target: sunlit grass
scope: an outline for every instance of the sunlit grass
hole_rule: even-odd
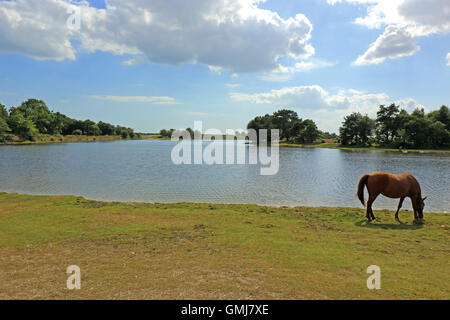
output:
[[[189,299],[391,299],[448,299],[450,292],[449,259],[449,215],[425,213],[425,224],[414,225],[411,211],[401,211],[402,223],[395,221],[393,212],[376,210],[377,222],[366,223],[363,209],[339,208],[284,208],[247,205],[109,203],[86,200],[80,197],[66,196],[35,196],[0,193],[0,298],[19,298],[96,299],[100,298]],[[66,290],[66,267],[73,264],[80,266],[82,274],[82,289],[77,291]],[[382,289],[374,292],[366,288],[366,268],[373,264],[380,266],[382,274]]]

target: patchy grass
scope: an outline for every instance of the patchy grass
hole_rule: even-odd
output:
[[[378,221],[367,224],[362,209],[340,208],[284,208],[247,205],[110,203],[85,200],[79,196],[35,196],[0,193],[0,299],[291,299],[448,299],[450,295],[449,238],[450,215],[425,213],[426,222],[422,225],[413,224],[412,212],[401,211],[402,223],[395,221],[393,211],[375,211]],[[373,264],[381,266],[382,290],[371,291],[366,288],[367,267]],[[81,290],[69,291],[66,287],[66,267],[74,264],[81,268]]]

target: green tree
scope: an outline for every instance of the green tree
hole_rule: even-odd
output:
[[[299,118],[297,113],[291,110],[283,109],[273,113],[272,115],[267,114],[263,116],[257,116],[248,123],[247,129],[255,129],[259,134],[259,130],[264,129],[268,130],[268,140],[271,140],[270,134],[272,129],[279,129],[280,139],[283,139],[289,142],[292,141],[298,143],[310,143],[315,141],[319,137],[320,133],[315,123],[311,120],[303,120]]]
[[[411,120],[406,123],[405,127],[406,139],[410,145],[417,148],[429,146],[429,140],[430,126],[432,122],[424,117],[420,116],[420,113],[417,113],[411,117]]]
[[[430,124],[429,131],[429,138],[428,142],[430,147],[434,148],[438,147],[442,147],[450,142],[450,133],[446,128],[445,124],[439,121],[435,121]]]
[[[101,135],[114,135],[115,131],[115,129],[114,125],[100,121],[97,126],[98,126],[101,132]]]
[[[5,106],[1,104],[0,105],[0,134],[2,134],[10,132],[10,129],[7,122],[8,120],[9,115],[7,110]]]
[[[341,128],[339,129],[341,142],[344,145],[364,145],[368,143],[370,138],[373,134],[375,127],[375,120],[371,119],[366,115],[363,116],[359,113],[353,113],[344,118]]]
[[[337,139],[338,137],[336,133],[324,132],[320,132],[320,138],[325,139]]]
[[[82,130],[78,129],[74,130],[72,133],[72,135],[76,135],[81,136],[83,134]]]
[[[288,141],[299,133],[292,129],[299,119],[297,113],[291,110],[283,109],[273,113],[271,122],[274,129],[280,129],[280,140],[285,139]]]
[[[101,131],[99,127],[98,127],[96,123],[90,120],[85,120],[83,123],[83,133],[89,136],[96,136],[101,135]]]
[[[258,116],[253,119],[248,123],[247,128],[248,129],[252,129],[256,131],[258,141],[255,142],[258,143],[260,139],[259,134],[259,130],[262,129],[267,129],[268,131],[268,135],[267,137],[269,141],[271,139],[270,132],[271,129],[275,129],[275,126],[273,122],[273,118],[271,115],[267,114],[263,116]]]
[[[134,138],[135,137],[135,133],[134,133],[133,129],[119,126],[116,126],[115,130],[115,134],[118,135],[119,135],[124,139],[130,138]]]
[[[11,129],[13,133],[25,139],[32,140],[38,133],[38,131],[31,120],[27,118],[25,118],[21,112],[16,112],[11,115],[8,120],[8,124]]]
[[[10,132],[10,129],[7,122],[4,118],[0,117],[0,135],[3,134]]]
[[[304,138],[305,143],[313,143],[320,136],[320,132],[317,127],[313,120],[309,119],[303,120],[304,128],[301,134]]]
[[[399,125],[397,117],[400,114],[399,107],[394,104],[392,104],[387,107],[383,105],[379,106],[379,111],[377,112],[376,125],[376,131],[377,137],[380,142],[384,144],[388,144],[393,141],[396,135],[399,128]]]
[[[0,118],[4,119],[6,122],[9,116],[9,114],[5,106],[1,104],[0,105]]]
[[[320,132],[317,127],[313,120],[309,119],[307,119],[303,121],[302,120],[298,120],[294,127],[296,131],[294,132],[295,136],[293,139],[295,143],[313,143],[320,136]]]
[[[29,99],[22,103],[19,107],[13,108],[12,113],[21,112],[25,119],[30,119],[33,123],[40,133],[47,134],[51,134],[58,133],[52,131],[53,114],[50,111],[44,101],[35,99]]]
[[[441,109],[429,113],[428,116],[434,121],[438,121],[444,124],[446,129],[450,131],[450,112],[448,107],[444,105],[439,108]]]
[[[160,131],[160,136],[163,137],[168,137],[168,130],[164,129],[163,129],[161,130]]]
[[[423,108],[421,109],[416,108],[411,114],[412,117],[421,118],[425,118],[425,116],[426,116]]]
[[[189,128],[187,128],[186,131],[188,131],[191,137],[191,139],[194,139],[194,133],[193,129]]]

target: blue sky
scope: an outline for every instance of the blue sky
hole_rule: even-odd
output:
[[[130,7],[117,0],[85,3],[43,0],[39,2],[28,0],[0,1],[0,55],[0,103],[14,107],[31,96],[45,100],[51,109],[79,119],[101,120],[128,126],[143,132],[156,132],[163,128],[177,128],[192,127],[195,120],[204,120],[204,128],[244,128],[251,118],[283,108],[296,110],[301,118],[313,118],[324,131],[336,131],[344,115],[357,111],[374,115],[379,104],[395,102],[410,111],[416,107],[425,107],[428,111],[450,103],[450,67],[447,60],[450,47],[449,1],[430,0],[427,7],[415,0],[386,1],[382,0],[282,0],[261,2],[253,0],[218,0],[208,4],[208,0],[194,0],[189,7],[183,7],[181,0],[127,1]],[[80,7],[80,29],[67,31],[67,8]]]

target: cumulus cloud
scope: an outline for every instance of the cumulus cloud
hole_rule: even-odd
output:
[[[292,75],[299,72],[305,72],[321,68],[328,67],[336,65],[336,63],[323,60],[319,59],[309,59],[305,61],[301,61],[297,62],[290,66],[280,65],[275,69],[273,71],[264,73],[260,78],[265,81],[274,82],[283,82],[291,79]]]
[[[21,1],[0,1],[0,51],[8,53],[20,53],[39,60],[46,60],[50,59],[60,61],[66,59],[74,60],[76,56],[75,51],[70,41],[74,35],[74,31],[66,26],[66,21],[70,15],[66,12],[75,5],[62,1]]]
[[[450,52],[449,53],[448,52],[446,56],[447,62],[447,66],[450,66]]]
[[[378,29],[386,26],[385,31],[359,60],[356,64],[362,65],[363,64],[378,63],[390,58],[397,58],[411,55],[417,52],[418,48],[415,44],[413,38],[435,34],[445,34],[450,33],[450,1],[446,0],[429,0],[425,1],[421,0],[326,0],[329,4],[333,5],[337,3],[345,2],[358,5],[367,5],[367,12],[365,16],[357,18],[354,22],[357,24],[362,25],[371,29]],[[373,59],[363,59],[367,56],[371,56],[376,57]],[[392,40],[398,40],[398,43]]]
[[[424,108],[412,98],[407,98],[395,101],[390,96],[385,93],[368,93],[352,89],[340,90],[335,93],[331,93],[320,86],[316,85],[307,86],[287,87],[260,93],[241,93],[235,92],[228,94],[233,101],[261,105],[265,105],[269,104],[279,108],[291,108],[298,111],[301,116],[306,117],[311,117],[317,120],[322,129],[335,131],[339,126],[344,116],[352,112],[359,112],[375,117],[379,106],[383,104],[385,105],[394,102],[406,110],[410,112],[417,108]]]
[[[139,57],[132,58],[128,60],[123,61],[121,64],[125,66],[133,66],[139,64],[141,64],[145,62],[145,58],[142,56],[137,56]]]
[[[313,26],[302,13],[286,19],[279,16],[276,12],[258,7],[263,0],[169,0],[107,0],[105,9],[94,8],[86,1],[75,2],[70,0],[16,0],[10,1],[0,0],[0,51],[7,52],[20,53],[36,59],[50,59],[54,60],[75,59],[78,51],[83,50],[87,52],[104,51],[119,54],[144,55],[149,62],[163,64],[199,63],[220,70],[225,69],[233,73],[269,71],[277,68],[280,57],[297,60],[306,58],[314,54],[314,49],[309,42]],[[81,30],[66,28],[67,10],[74,7],[81,8]],[[129,60],[123,63],[130,66],[139,60]],[[79,45],[75,48],[72,40],[76,40]]]
[[[358,57],[354,64],[357,65],[361,65],[378,64],[383,62],[387,59],[396,59],[407,56],[411,56],[421,48],[415,43],[414,38],[406,31],[393,26],[389,26],[382,35],[380,35],[377,39],[364,54]]]
[[[114,102],[135,103],[141,103],[162,104],[179,104],[175,98],[166,96],[109,96],[93,95],[88,96],[93,99],[100,100],[105,100]]]

